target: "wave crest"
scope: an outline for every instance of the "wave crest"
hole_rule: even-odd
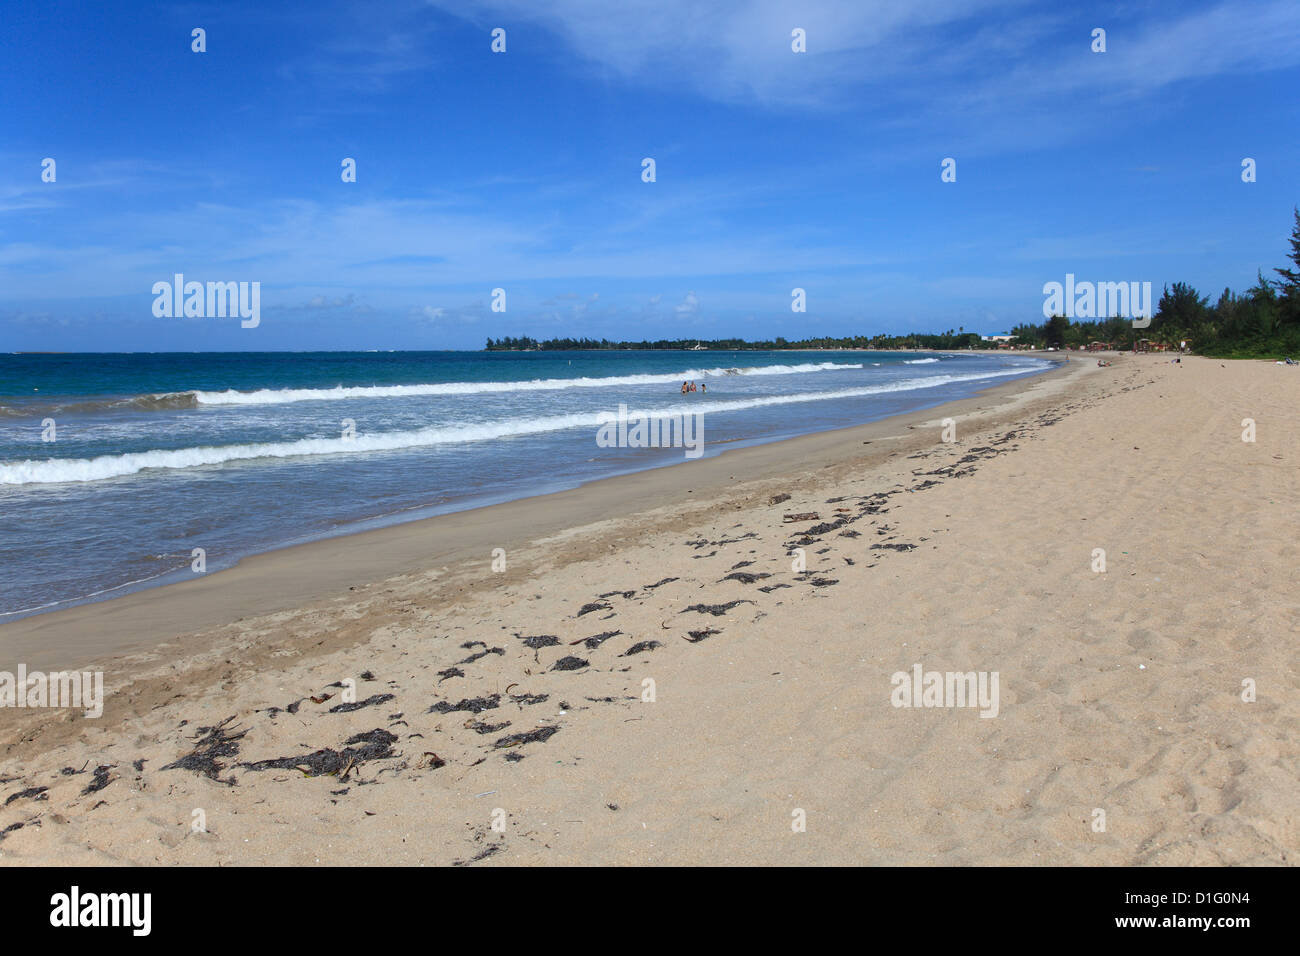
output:
[[[594,428],[608,421],[612,411],[601,411],[544,417],[512,419],[465,426],[442,426],[387,433],[359,434],[352,438],[305,438],[291,441],[159,450],[101,456],[91,459],[51,459],[0,464],[0,486],[95,481],[132,475],[150,469],[176,470],[258,459],[357,454],[506,438],[576,428]],[[628,417],[654,417],[739,411],[757,407],[867,396],[934,387],[938,385],[1024,374],[1025,368],[976,374],[932,376],[879,385],[829,391],[720,401],[690,400],[656,408],[631,410]]]
[[[198,391],[194,393],[198,405],[237,405],[284,404],[296,402],[375,398],[397,398],[527,391],[550,391],[574,388],[596,388],[627,385],[668,384],[689,380],[730,375],[777,375],[806,374],[827,371],[862,369],[862,364],[823,362],[734,368],[688,369],[671,373],[654,373],[620,376],[543,379],[515,382],[458,382],[381,386],[339,386],[332,388],[280,389],[263,389],[252,391]]]

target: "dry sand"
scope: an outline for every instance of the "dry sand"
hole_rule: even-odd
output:
[[[575,491],[272,553],[205,579],[0,627],[4,666],[70,667],[98,660],[110,693],[101,719],[60,711],[0,710],[0,863],[360,864],[1291,864],[1300,850],[1300,676],[1297,672],[1297,505],[1300,501],[1300,373],[1274,364],[1136,356],[1101,370],[1090,360],[941,409],[589,485]],[[924,670],[998,672],[999,710],[893,707],[891,674]],[[355,680],[357,706],[337,711],[344,679]],[[955,418],[957,442],[940,441],[943,416]],[[491,570],[491,548],[506,549],[507,570]],[[1242,419],[1257,422],[1257,442],[1242,442]],[[1094,549],[1105,549],[1106,572],[1094,572]],[[806,554],[806,572],[792,570],[794,548]]]

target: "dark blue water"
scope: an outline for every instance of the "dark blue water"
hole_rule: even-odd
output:
[[[602,447],[596,442],[603,416],[626,404],[631,415],[690,415],[702,427],[705,455],[750,442],[856,424],[969,395],[980,388],[1049,367],[1043,360],[1003,353],[743,352],[333,353],[2,355],[0,363],[0,620],[191,575],[192,550],[203,548],[209,572],[260,550],[371,526],[571,487],[595,478],[684,461],[684,449]],[[683,379],[706,384],[707,392],[680,394]]]

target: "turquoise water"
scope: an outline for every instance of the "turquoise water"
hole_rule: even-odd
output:
[[[727,447],[860,423],[958,398],[1002,381],[1043,371],[1048,362],[1004,353],[750,352],[622,352],[506,353],[467,352],[1,355],[0,364],[0,621],[190,576],[194,549],[203,548],[208,572],[229,566],[245,555],[322,536],[581,485],[591,479],[684,461],[682,448],[600,447],[600,423],[624,404],[631,415],[696,416],[709,455]],[[681,395],[683,379],[704,383],[708,391]]]

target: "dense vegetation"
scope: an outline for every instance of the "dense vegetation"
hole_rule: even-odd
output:
[[[902,336],[886,336],[820,337],[789,341],[782,337],[767,341],[751,341],[735,338],[711,340],[684,339],[631,342],[613,342],[606,340],[561,338],[538,341],[529,337],[487,339],[487,351],[516,350],[672,350],[691,349],[697,344],[710,350],[784,350],[850,348],[873,349],[908,348],[935,349],[961,349],[987,346],[976,333],[950,332],[940,334],[918,334]]]
[[[1186,339],[1195,352],[1218,357],[1271,357],[1300,354],[1300,209],[1296,209],[1289,258],[1294,268],[1274,268],[1277,279],[1268,279],[1259,271],[1256,284],[1241,295],[1226,288],[1214,305],[1189,284],[1180,281],[1165,287],[1149,327],[1134,330],[1129,319],[1116,317],[1097,321],[1073,321],[1056,315],[1041,325],[1022,325],[1012,329],[1017,344],[1059,347],[1080,347],[1094,341],[1108,342],[1120,348],[1131,348],[1137,340],[1143,339],[1175,345]]]
[[[1300,356],[1300,209],[1296,209],[1289,259],[1294,268],[1276,268],[1277,279],[1268,279],[1260,271],[1257,283],[1240,295],[1226,288],[1213,306],[1191,285],[1179,281],[1164,289],[1149,328],[1133,329],[1130,319],[1118,317],[1093,321],[1072,321],[1063,316],[1054,316],[1041,325],[1023,324],[1012,329],[1016,344],[1040,347],[1081,347],[1098,340],[1128,350],[1140,338],[1174,345],[1186,339],[1195,352],[1218,357]],[[996,346],[963,329],[943,333],[811,338],[789,341],[784,338],[752,342],[741,339],[698,340],[688,339],[629,342],[566,338],[538,341],[528,337],[487,339],[487,350],[658,350],[689,349],[698,344],[712,350],[768,350],[846,348],[894,349],[899,348],[942,349],[990,348]]]

